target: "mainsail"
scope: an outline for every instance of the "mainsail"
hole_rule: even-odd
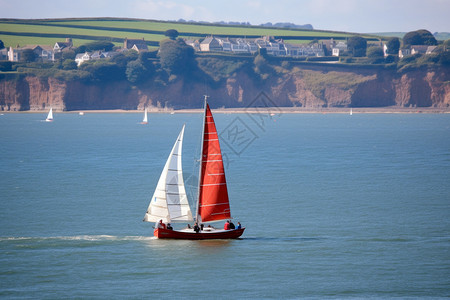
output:
[[[228,194],[227,189],[226,180],[219,140],[215,124],[209,105],[205,102],[205,112],[204,127],[201,160],[201,166],[199,180],[199,194],[197,208],[197,222],[209,222],[223,220],[231,218]]]
[[[52,108],[50,108],[49,112],[46,119],[47,122],[53,121],[53,117]]]
[[[165,165],[150,203],[143,221],[154,222],[161,220],[164,222],[188,222],[193,220],[184,185],[182,170],[182,143],[184,132],[184,125],[174,145]]]
[[[143,122],[142,120],[142,124],[147,124],[148,122],[147,112],[147,108],[145,108]]]

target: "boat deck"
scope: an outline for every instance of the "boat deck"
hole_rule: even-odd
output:
[[[244,233],[245,228],[229,230],[221,229],[209,228],[205,228],[197,233],[191,228],[187,228],[180,230],[175,230],[158,228],[154,230],[154,236],[161,239],[190,239],[194,240],[207,239],[235,239],[240,237]]]

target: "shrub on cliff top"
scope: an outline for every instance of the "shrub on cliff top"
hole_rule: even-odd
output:
[[[169,74],[187,74],[191,72],[197,68],[197,64],[195,60],[194,49],[186,44],[183,39],[179,38],[176,40],[167,39],[160,42],[160,51],[159,53],[161,66],[169,72]]]
[[[106,61],[99,60],[92,62],[89,61],[84,63],[80,67],[81,70],[89,72],[93,81],[97,81],[104,82],[121,80],[125,79],[125,70],[121,69],[118,65],[112,62]]]
[[[415,31],[407,32],[403,38],[403,42],[404,46],[419,45],[437,45],[437,41],[433,35],[427,30],[419,30]]]

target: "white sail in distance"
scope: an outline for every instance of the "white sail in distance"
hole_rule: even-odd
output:
[[[147,112],[147,108],[145,108],[143,122],[142,120],[142,124],[147,124],[148,122]]]
[[[52,109],[51,107],[47,116],[46,121],[49,122],[53,121],[53,116]]]
[[[184,125],[174,145],[162,172],[155,191],[151,200],[144,218],[144,221],[151,222],[156,222],[160,220],[166,223],[169,222],[189,222],[193,220],[185,189],[182,171],[182,144],[185,126]]]

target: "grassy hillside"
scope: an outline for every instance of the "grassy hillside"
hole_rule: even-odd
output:
[[[96,40],[107,40],[117,44],[122,44],[123,38],[136,39],[144,38],[151,47],[157,47],[160,41],[166,38],[163,33],[169,29],[176,29],[182,38],[203,38],[207,35],[212,35],[232,37],[257,37],[269,35],[288,40],[293,43],[307,43],[316,39],[343,39],[356,34],[348,33],[327,31],[273,28],[254,26],[240,26],[166,22],[149,20],[104,18],[84,18],[82,19],[54,19],[34,20],[0,19],[0,38],[4,43],[6,47],[29,44],[53,44],[57,41],[62,41],[67,37],[72,37],[75,46]],[[370,40],[376,40],[375,36],[366,36]]]

